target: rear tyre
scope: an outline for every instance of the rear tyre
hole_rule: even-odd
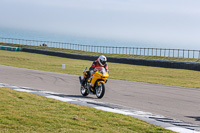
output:
[[[98,99],[99,97],[99,99],[103,97],[105,92],[105,85],[102,83],[100,83],[96,88],[96,95]]]
[[[82,86],[81,85],[80,91],[83,96],[87,96],[89,94],[87,89],[86,89]]]

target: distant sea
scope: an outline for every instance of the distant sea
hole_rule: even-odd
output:
[[[85,37],[82,36],[66,35],[54,33],[48,33],[36,31],[23,30],[15,29],[0,28],[0,37],[7,38],[12,38],[29,40],[48,41],[58,42],[69,43],[86,45],[103,46],[125,47],[129,47],[148,48],[161,48],[180,49],[190,49],[199,50],[200,48],[200,44],[198,47],[190,45],[181,45],[162,43],[156,43],[141,41],[134,41],[118,40],[111,40],[95,38]]]

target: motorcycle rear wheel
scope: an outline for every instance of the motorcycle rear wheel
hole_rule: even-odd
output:
[[[86,89],[82,86],[81,85],[80,91],[83,96],[87,96],[89,94],[87,89]]]
[[[100,83],[96,88],[96,95],[98,99],[99,97],[99,99],[103,97],[105,92],[105,85],[102,83]]]

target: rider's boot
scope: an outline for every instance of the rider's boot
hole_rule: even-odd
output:
[[[84,86],[86,80],[85,79],[84,77],[82,80],[82,84],[80,85]]]

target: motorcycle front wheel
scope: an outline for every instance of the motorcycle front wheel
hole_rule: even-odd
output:
[[[96,94],[97,98],[102,98],[104,95],[105,91],[105,87],[104,83],[99,83],[99,84],[96,88]]]

